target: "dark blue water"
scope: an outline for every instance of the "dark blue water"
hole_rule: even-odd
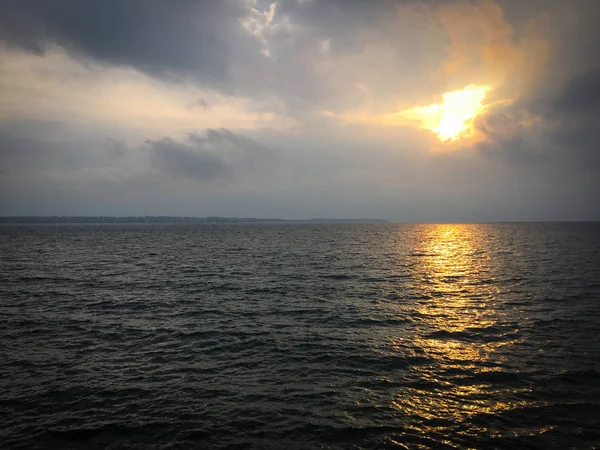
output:
[[[50,225],[0,226],[0,448],[261,448],[596,448],[600,440],[600,224],[396,225],[194,225]]]

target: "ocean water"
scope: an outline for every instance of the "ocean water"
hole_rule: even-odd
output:
[[[563,224],[407,225],[386,224],[220,225],[8,225],[0,227],[0,448],[278,449],[349,448],[597,448],[600,441],[600,223]]]

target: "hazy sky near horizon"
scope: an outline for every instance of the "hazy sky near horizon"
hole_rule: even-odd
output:
[[[600,220],[600,53],[596,48],[600,38],[600,0],[378,0],[366,1],[344,0],[170,0],[0,0],[0,215],[211,215],[298,218],[310,217],[369,217],[403,221]]]

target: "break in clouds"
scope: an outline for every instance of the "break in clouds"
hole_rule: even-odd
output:
[[[354,1],[328,0],[235,1],[3,1],[0,5],[0,215],[190,215],[374,217],[405,221],[564,220],[600,219],[600,130],[600,59],[595,48],[600,6],[595,0],[559,0]],[[480,92],[478,98],[468,98],[464,92]]]

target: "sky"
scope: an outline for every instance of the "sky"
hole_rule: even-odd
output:
[[[0,215],[162,215],[191,216],[379,218],[404,222],[467,222],[553,220],[600,220],[600,54],[595,47],[600,38],[600,0],[275,0],[87,0],[0,0]]]

